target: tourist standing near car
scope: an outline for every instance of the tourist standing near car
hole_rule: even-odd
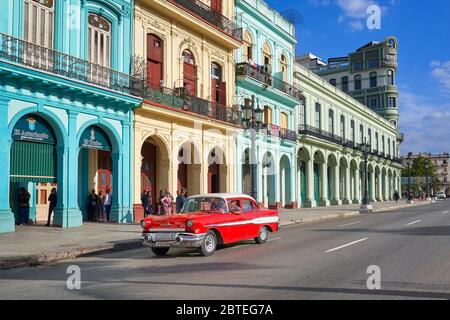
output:
[[[186,197],[186,189],[184,188],[182,188],[181,191],[177,191],[178,194],[176,200],[176,212],[179,213],[180,213],[183,207]]]
[[[88,221],[95,221],[98,209],[98,203],[99,199],[97,193],[96,195],[95,189],[92,189],[91,193],[88,197]]]
[[[167,215],[172,213],[172,204],[173,198],[168,190],[169,189],[165,189],[164,195],[162,192],[161,195],[162,195],[161,202],[161,214],[163,215]]]
[[[57,192],[56,188],[52,188],[51,191],[51,192],[48,198],[49,206],[48,214],[48,218],[46,226],[50,226],[51,216],[53,212],[54,214],[54,209],[56,208],[57,202]]]
[[[112,203],[112,195],[109,188],[108,189],[107,187],[104,201],[104,205],[106,213],[106,220],[109,221],[110,221],[110,215]]]
[[[29,214],[30,208],[29,203],[31,196],[28,192],[24,187],[21,187],[19,193],[19,224],[21,225],[25,224],[29,225]]]
[[[147,207],[147,202],[146,204],[147,198],[147,194],[146,190],[143,190],[141,194],[141,204],[144,210],[144,214],[145,216],[145,211]]]

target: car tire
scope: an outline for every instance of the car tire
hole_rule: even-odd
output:
[[[267,227],[265,226],[261,226],[259,232],[258,237],[254,238],[255,242],[258,244],[264,244],[267,240],[269,236],[269,232]]]
[[[202,243],[201,247],[199,248],[199,252],[201,256],[208,256],[212,255],[215,251],[217,247],[217,238],[216,234],[212,231],[208,231],[205,236],[205,238]]]
[[[165,256],[169,250],[171,248],[167,247],[162,247],[160,248],[151,248],[152,251],[155,255],[160,256]]]

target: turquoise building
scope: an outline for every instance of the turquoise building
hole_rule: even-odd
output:
[[[132,222],[132,171],[133,109],[141,104],[142,81],[129,75],[130,71],[133,43],[133,0],[3,0],[0,16],[0,178],[0,232],[13,232],[18,221],[18,189],[24,186],[31,195],[30,221],[46,220],[48,204],[47,199],[51,189],[56,187],[58,199],[53,221],[54,226],[73,227],[80,226],[87,213],[87,198],[90,190],[94,188],[98,192],[110,189],[113,197],[110,220],[118,222]]]
[[[236,103],[241,106],[245,105],[254,96],[256,106],[264,110],[263,127],[258,133],[256,142],[257,152],[258,202],[265,207],[276,208],[284,207],[289,208],[297,207],[295,188],[297,125],[296,112],[302,98],[300,90],[293,86],[293,70],[296,40],[294,32],[294,26],[274,10],[261,0],[236,0],[236,16],[242,19],[243,35],[243,45],[240,50],[236,50]],[[237,140],[238,149],[237,154],[237,170],[238,192],[250,193],[250,148],[251,144],[248,131],[242,131]]]

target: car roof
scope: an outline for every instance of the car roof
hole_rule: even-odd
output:
[[[189,196],[188,199],[191,198],[202,198],[206,197],[217,198],[221,198],[225,200],[230,199],[239,198],[243,198],[255,201],[256,202],[251,196],[244,194],[222,193],[211,193],[207,194],[204,194]]]

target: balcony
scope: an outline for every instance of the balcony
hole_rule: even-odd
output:
[[[6,34],[0,33],[0,61],[3,61],[34,69],[73,80],[82,82],[118,92],[135,96],[141,96],[143,91],[144,81],[135,77],[84,60],[47,48],[36,45],[11,36]]]
[[[295,131],[289,129],[281,128],[280,131],[280,138],[288,141],[295,142],[296,142],[297,138],[297,135]]]
[[[209,6],[202,2],[198,0],[167,0],[177,6],[182,8],[210,24],[221,31],[239,41],[242,42],[243,33],[242,32],[242,28],[237,25],[234,21],[232,21],[218,12],[214,10]]]
[[[341,137],[320,129],[307,125],[300,125],[298,131],[299,134],[304,135],[309,135],[317,138],[322,139],[335,144],[340,145],[344,145],[344,141]],[[354,143],[353,142],[351,148],[353,148],[354,147]]]
[[[236,107],[232,107],[232,108],[225,106],[206,100],[186,94],[184,90],[175,90],[163,87],[159,88],[153,88],[149,87],[145,89],[144,95],[144,99],[160,105],[187,112],[206,117],[210,119],[217,120],[238,126],[242,125],[241,121],[242,117],[241,111]]]
[[[270,74],[263,71],[260,66],[252,66],[247,63],[240,63],[236,65],[236,77],[247,76],[264,84],[272,87],[300,101],[303,97],[300,89],[293,86],[275,77]]]
[[[292,130],[284,128],[281,128],[280,126],[272,124],[264,124],[263,123],[261,132],[269,136],[274,137],[293,142],[296,142],[297,136],[296,132]]]

